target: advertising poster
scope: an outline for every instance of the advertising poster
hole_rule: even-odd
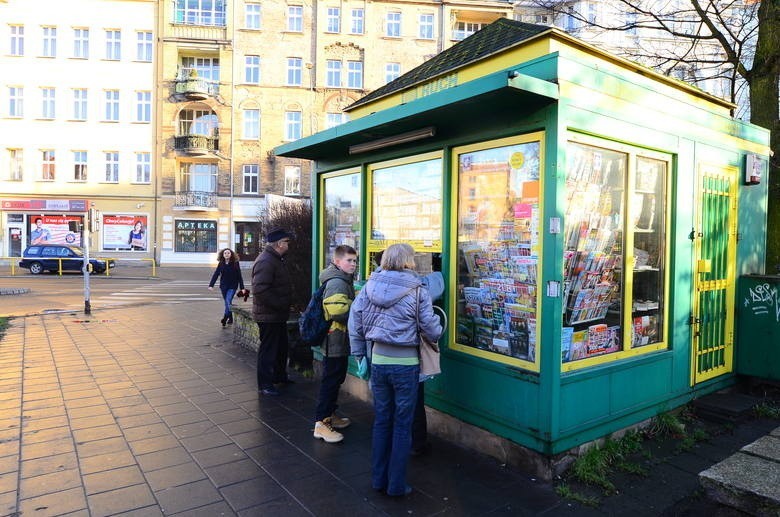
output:
[[[135,215],[114,215],[104,214],[102,217],[103,251],[147,251],[147,229],[148,217]]]
[[[71,232],[69,229],[69,221],[81,223],[83,217],[79,216],[57,215],[33,215],[28,217],[29,239],[29,245],[42,244],[55,244],[81,246],[81,236],[80,232]]]

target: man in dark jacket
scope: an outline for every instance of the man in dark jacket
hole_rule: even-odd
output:
[[[253,316],[259,327],[260,341],[258,349],[257,371],[258,391],[265,395],[274,396],[280,394],[273,384],[292,382],[287,375],[288,340],[286,323],[288,318],[292,299],[292,282],[283,257],[287,253],[292,235],[284,229],[274,229],[267,236],[267,244],[264,250],[255,261],[252,268]]]
[[[323,295],[323,308],[325,317],[331,324],[323,349],[322,376],[320,389],[315,412],[315,425],[313,436],[329,443],[336,443],[343,440],[343,435],[335,430],[345,428],[351,423],[349,418],[343,418],[336,415],[338,392],[346,377],[350,350],[347,329],[347,322],[351,304],[355,297],[353,282],[353,276],[357,266],[357,254],[355,249],[346,245],[339,245],[334,250],[332,263],[320,273],[319,279],[321,284],[327,282]]]

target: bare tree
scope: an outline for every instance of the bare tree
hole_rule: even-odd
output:
[[[626,57],[647,65],[667,75],[672,75],[727,98],[742,107],[733,115],[748,118],[752,123],[771,130],[770,147],[773,153],[769,174],[769,232],[767,242],[767,270],[772,273],[780,263],[780,144],[780,0],[745,0],[735,1],[701,0],[613,0],[597,4],[611,13],[594,13],[594,2],[550,0],[520,0],[519,9],[530,8],[551,14],[564,28],[575,29],[582,26],[592,33],[622,32],[632,37],[624,38],[620,53]]]

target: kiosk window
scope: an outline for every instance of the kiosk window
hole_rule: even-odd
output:
[[[322,264],[328,264],[332,256],[333,251],[337,245],[348,245],[359,251],[361,243],[361,200],[362,192],[359,172],[345,173],[341,172],[324,178],[323,183],[325,214],[324,229],[324,236]]]
[[[509,139],[456,150],[458,181],[457,271],[458,275],[455,347],[504,362],[513,363],[528,369],[538,370],[538,315],[537,311],[539,246],[541,136],[528,135],[524,138]]]
[[[564,289],[563,303],[562,358],[564,363],[579,361],[583,367],[598,361],[585,360],[608,354],[614,355],[600,360],[619,359],[635,349],[635,354],[663,347],[664,333],[666,262],[665,219],[668,158],[658,159],[639,155],[640,151],[627,147],[618,151],[570,141],[567,148],[566,194],[563,267]]]
[[[406,242],[413,246],[416,251],[433,252],[441,252],[442,212],[442,158],[427,159],[416,157],[418,161],[394,162],[372,166],[371,221],[370,251],[378,251],[395,242]]]

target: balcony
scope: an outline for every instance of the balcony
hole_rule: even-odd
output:
[[[217,196],[216,192],[200,191],[180,191],[175,193],[174,209],[198,211],[212,211],[218,209]]]
[[[175,150],[190,155],[205,155],[219,150],[219,139],[216,137],[211,137],[200,135],[183,135],[181,136],[175,136],[174,141]]]
[[[209,97],[216,97],[219,93],[219,83],[212,81],[196,77],[192,77],[184,79],[177,79],[175,82],[175,93],[183,95],[188,99],[193,100],[203,100]]]

